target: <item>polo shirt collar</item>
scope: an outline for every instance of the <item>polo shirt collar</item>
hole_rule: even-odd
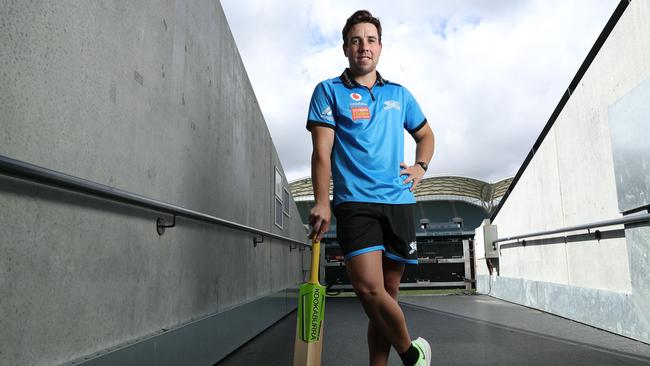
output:
[[[349,68],[346,68],[340,77],[340,78],[344,85],[348,88],[354,88],[355,86],[359,86],[360,84],[353,80],[352,76],[351,76]],[[377,70],[376,73],[377,78],[376,82],[376,85],[378,85],[382,86],[388,82],[387,80],[383,79],[383,78]]]

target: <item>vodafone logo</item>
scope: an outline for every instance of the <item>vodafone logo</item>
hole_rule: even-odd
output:
[[[362,97],[360,94],[356,93],[351,93],[350,96],[354,101],[359,101],[363,98]]]

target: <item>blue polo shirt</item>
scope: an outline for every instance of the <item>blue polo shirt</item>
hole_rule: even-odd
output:
[[[401,85],[384,80],[378,72],[376,84],[370,89],[355,82],[346,69],[342,76],[323,81],[316,86],[311,99],[308,116],[307,129],[311,131],[312,126],[322,126],[334,129],[335,137],[332,153],[332,170],[334,207],[343,202],[364,202],[394,204],[406,204],[416,202],[410,189],[411,184],[403,184],[404,176],[400,176],[400,163],[404,161],[404,129],[413,134],[422,128],[427,122],[417,102],[408,90]]]

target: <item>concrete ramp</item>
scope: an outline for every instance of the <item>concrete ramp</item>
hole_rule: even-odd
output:
[[[541,366],[556,365],[650,365],[650,346],[642,343],[546,313],[486,296],[412,296],[399,298],[413,337],[421,336],[431,341],[433,354],[432,365],[537,365]],[[367,320],[357,299],[329,297],[326,309],[325,338],[322,365],[351,366],[366,365],[368,360],[365,336]],[[220,362],[217,366],[252,365],[291,365],[293,342],[296,321],[294,312],[261,335]],[[389,365],[402,365],[393,349],[389,361]]]

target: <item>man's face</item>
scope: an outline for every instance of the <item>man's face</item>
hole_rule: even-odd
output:
[[[379,40],[377,28],[372,23],[358,23],[351,27],[347,35],[347,47],[344,47],[344,55],[348,58],[351,71],[355,75],[365,75],[375,71],[381,52],[382,46]]]

